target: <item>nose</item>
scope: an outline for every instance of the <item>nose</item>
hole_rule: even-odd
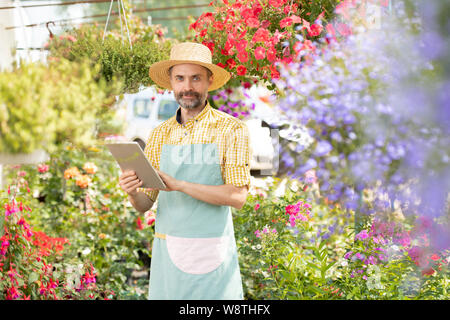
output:
[[[188,78],[183,81],[183,90],[184,92],[193,90],[193,83],[191,79]]]

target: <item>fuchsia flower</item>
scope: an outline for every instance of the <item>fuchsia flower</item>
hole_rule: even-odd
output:
[[[260,208],[260,204],[258,203],[254,206],[254,210],[256,211]]]

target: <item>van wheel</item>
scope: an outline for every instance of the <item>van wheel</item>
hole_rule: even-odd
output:
[[[145,148],[146,144],[140,139],[135,139],[134,142],[137,142],[143,151]]]

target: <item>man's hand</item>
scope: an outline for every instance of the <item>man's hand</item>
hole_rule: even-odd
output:
[[[215,205],[224,205],[231,206],[237,209],[241,209],[246,201],[248,190],[247,186],[239,187],[230,184],[216,185],[206,185],[188,182],[186,181],[178,180],[163,172],[158,171],[158,173],[166,185],[167,189],[162,189],[162,191],[177,191],[182,192],[196,199]]]
[[[181,190],[181,186],[183,182],[183,181],[175,179],[175,178],[170,176],[170,175],[163,173],[165,172],[157,171],[159,175],[165,184],[166,185],[166,189],[160,189],[163,191],[179,191]]]
[[[122,190],[131,196],[135,196],[137,193],[136,189],[142,186],[143,182],[140,180],[138,178],[134,171],[130,170],[127,170],[120,175],[119,180],[119,184]]]

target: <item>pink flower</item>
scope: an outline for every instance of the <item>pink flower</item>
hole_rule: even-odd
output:
[[[280,28],[286,28],[288,26],[292,25],[293,21],[292,21],[291,17],[287,17],[283,19],[280,22]]]
[[[238,60],[242,63],[244,63],[248,61],[248,55],[247,51],[243,50],[245,51],[238,52],[237,56]]]
[[[259,27],[253,36],[252,41],[253,43],[258,42],[264,42],[268,40],[270,34],[268,30],[264,28],[260,28]]]
[[[323,27],[319,24],[312,24],[310,27],[309,31],[308,29],[308,35],[312,37],[314,37],[319,36],[323,29]]]
[[[257,238],[261,237],[261,232],[258,230],[257,230],[253,233],[255,234]]]
[[[39,164],[38,167],[38,172],[40,173],[44,173],[48,171],[49,170],[49,166],[45,164]]]
[[[277,8],[283,5],[286,1],[287,0],[269,0],[269,5]]]
[[[285,210],[286,214],[292,215],[296,215],[299,212],[300,208],[298,205],[289,205],[287,206],[286,206]]]
[[[339,33],[344,36],[348,36],[352,34],[352,30],[351,29],[347,24],[343,23],[338,23],[340,24],[337,24],[336,28]]]
[[[367,232],[367,230],[362,230],[362,231],[358,233],[355,237],[355,239],[359,240],[363,240],[368,238],[369,236]]]
[[[245,50],[248,44],[248,41],[246,40],[242,40],[236,43],[236,48],[238,52],[239,53],[240,53]]]
[[[258,203],[254,206],[254,210],[256,211],[260,208],[260,204]]]
[[[260,60],[265,58],[265,52],[266,52],[265,48],[264,48],[260,46],[255,49],[255,59]]]

